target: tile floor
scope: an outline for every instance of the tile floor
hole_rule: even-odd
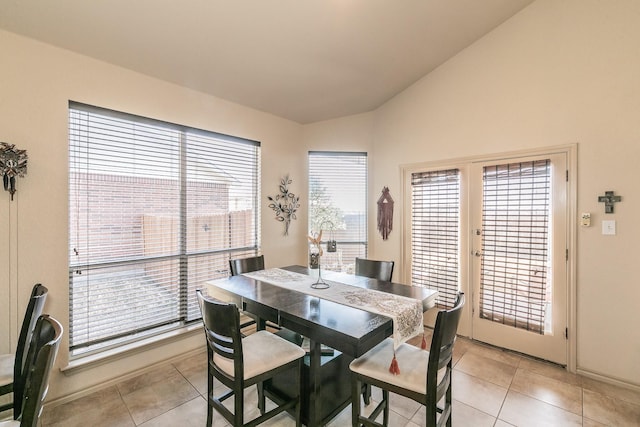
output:
[[[453,426],[590,426],[640,426],[640,392],[625,389],[571,374],[558,367],[461,338],[456,342],[453,381]],[[206,351],[201,354],[167,365],[93,394],[59,406],[45,409],[42,418],[42,427],[107,426],[140,426],[147,427],[204,426],[206,419]],[[414,427],[424,425],[424,410],[410,400],[392,395],[390,425]],[[329,423],[330,427],[351,426],[351,410],[348,406],[341,414]],[[262,425],[269,426],[295,426],[293,420],[285,413]],[[253,386],[246,395],[250,401],[257,402],[257,394]],[[254,405],[249,405],[248,416],[255,417],[258,413]],[[227,426],[221,416],[214,421],[214,426]],[[380,392],[374,389],[374,402]]]

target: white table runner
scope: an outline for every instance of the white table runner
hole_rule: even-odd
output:
[[[317,281],[317,278],[307,275],[276,268],[242,274],[248,277],[275,285],[322,298],[327,300],[393,318],[393,332],[394,348],[409,339],[423,332],[422,302],[416,299],[350,285],[333,281],[323,280],[331,285],[326,289],[315,289],[310,286]]]

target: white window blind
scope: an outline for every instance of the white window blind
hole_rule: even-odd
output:
[[[459,239],[460,217],[460,173],[458,169],[429,171],[413,173],[411,177],[412,206],[411,217],[411,247],[412,257],[411,270],[412,284],[438,290],[437,305],[441,307],[452,307],[456,298],[459,287]]]
[[[483,213],[480,317],[493,321],[543,334],[546,313],[550,306],[550,286],[548,282],[551,184],[551,164],[549,160],[498,165],[484,168],[483,187]]]
[[[309,232],[323,231],[324,252],[321,261],[322,268],[339,271],[354,273],[355,257],[367,257],[367,154],[350,152],[323,152],[311,151],[308,156],[309,168]],[[326,243],[330,239],[337,241],[336,252],[327,252]]]
[[[195,291],[208,280],[227,276],[229,256],[257,255],[258,241],[259,142],[195,129],[72,102],[69,108],[69,156],[70,230],[69,234],[70,296],[70,349],[74,355],[103,348],[183,325],[200,317]]]

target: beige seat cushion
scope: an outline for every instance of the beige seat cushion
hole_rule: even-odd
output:
[[[244,363],[244,378],[247,380],[282,365],[300,358],[304,356],[305,352],[302,348],[267,331],[259,331],[242,339]],[[214,354],[214,362],[223,372],[232,377],[234,376],[234,367],[233,360],[225,358],[217,354]]]
[[[15,358],[15,354],[0,354],[0,386],[4,386],[13,382],[13,374]]]
[[[7,420],[5,421],[0,421],[0,427],[20,427],[20,420]]]
[[[350,365],[350,370],[368,377],[377,379],[386,383],[423,394],[426,394],[426,377],[428,362],[429,352],[417,347],[407,344],[400,345],[396,352],[396,359],[398,363],[400,371],[400,375],[395,375],[389,372],[389,367],[393,358],[393,339],[388,338],[354,361]]]

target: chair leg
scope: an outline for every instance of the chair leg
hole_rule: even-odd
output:
[[[451,371],[452,363],[450,360],[447,370],[447,374],[445,374],[449,376],[449,385],[446,391],[445,398],[445,410],[449,409],[448,414],[447,422],[446,423],[447,427],[452,427],[452,417],[453,413],[451,409],[452,401],[452,396]]]
[[[389,412],[390,408],[389,393],[388,391],[383,389],[383,400],[384,404],[383,415],[383,426],[388,426],[389,424]]]
[[[362,394],[364,402],[365,405],[369,405],[371,401],[371,385],[369,384],[364,384],[363,391],[362,389]]]
[[[266,408],[266,401],[264,391],[264,387],[263,382],[261,382],[257,384],[258,399],[258,406],[261,415],[264,415]]]
[[[234,387],[234,426],[244,426],[244,389],[238,385],[236,380]]]
[[[209,374],[208,377],[208,381],[207,404],[207,419],[206,426],[208,427],[212,427],[213,419],[213,407],[212,403],[213,393],[213,376]]]
[[[302,427],[301,416],[301,411],[302,389],[302,374],[303,364],[301,359],[298,365],[297,372],[296,377],[297,375],[297,384],[299,385],[298,390],[297,403],[295,407],[295,411],[296,427]]]
[[[207,417],[206,426],[208,427],[212,427],[213,417],[213,406],[212,406],[210,401],[208,402],[207,403],[208,407],[207,412]]]
[[[352,400],[352,427],[358,427],[360,424],[359,417],[360,419],[360,396],[362,388],[361,382],[358,380],[354,374],[352,374],[352,394],[351,392]]]

